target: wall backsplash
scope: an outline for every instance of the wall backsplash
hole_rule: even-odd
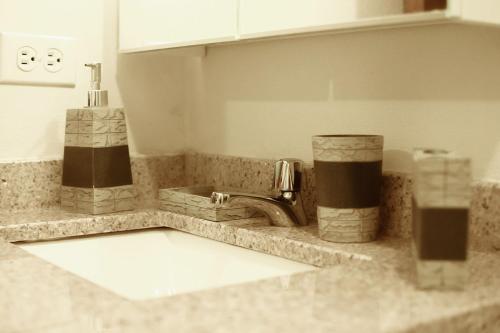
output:
[[[60,193],[62,169],[62,160],[53,160],[51,161],[12,163],[0,163],[0,209],[18,209],[48,207],[56,205],[60,202]]]
[[[62,171],[62,160],[53,160],[51,161],[12,163],[0,163],[0,209],[26,209],[47,208],[59,205]],[[131,162],[133,180],[137,193],[138,206],[143,207],[155,206],[158,195],[158,188],[184,186],[185,182],[184,159],[183,155],[132,157]]]
[[[208,185],[225,186],[242,190],[252,193],[270,193],[272,189],[274,160],[236,157],[209,154],[190,153],[186,155],[186,179],[189,185]],[[386,172],[383,177],[383,182],[381,198],[381,223],[384,234],[406,238],[411,236],[411,180],[406,174]],[[316,201],[314,171],[312,164],[306,163],[304,172],[305,178],[302,184],[302,195],[304,202],[304,208],[309,221],[316,221]]]
[[[470,219],[470,231],[469,233],[472,245],[479,248],[492,249],[496,251],[500,251],[500,183],[494,182],[480,182],[473,186]]]
[[[156,206],[159,188],[177,187],[192,185],[213,185],[230,187],[253,193],[270,193],[272,186],[274,160],[238,157],[189,152],[191,153],[165,156],[132,157],[132,170],[134,183],[138,194],[138,207]],[[50,161],[15,163],[0,163],[0,210],[47,208],[60,205],[61,160]],[[500,250],[500,184],[495,182],[479,182],[474,184],[471,207],[470,228],[471,243],[477,248]],[[383,235],[395,237],[407,238],[411,237],[411,200],[412,180],[406,173],[384,172],[381,199],[381,231]],[[313,165],[306,163],[302,193],[307,217],[312,221],[316,220],[316,201]]]

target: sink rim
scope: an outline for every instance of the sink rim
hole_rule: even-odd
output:
[[[19,241],[12,243],[16,246],[31,255],[43,261],[79,278],[83,279],[87,282],[123,298],[133,301],[146,301],[190,293],[202,292],[209,290],[239,285],[250,284],[271,279],[289,277],[296,274],[306,274],[322,268],[305,263],[303,263],[279,256],[232,244],[230,244],[169,227],[156,227],[152,228],[100,233],[86,235],[65,237],[54,239]],[[304,267],[300,269],[287,272],[283,272],[246,279],[223,283],[219,285],[183,290],[167,294],[161,292],[157,295],[145,297],[125,295],[123,291],[121,292],[109,287],[108,285],[104,285],[100,282],[74,271],[63,264],[57,263],[27,249],[41,245],[54,245],[59,246],[64,245],[60,242],[70,241],[93,240],[105,239],[116,236],[132,236],[149,233],[159,233],[157,232],[181,235],[188,238],[200,240],[203,242],[208,242],[214,245],[225,248],[230,248],[262,258],[271,258],[284,263]]]

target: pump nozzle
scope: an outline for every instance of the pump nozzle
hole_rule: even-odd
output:
[[[89,63],[84,65],[91,68],[91,84],[90,86],[91,90],[100,90],[101,76],[101,63]]]
[[[101,90],[101,72],[102,64],[97,62],[93,63],[88,63],[84,66],[91,68],[91,74],[90,89],[88,92],[88,100],[87,107],[100,107],[108,105],[108,94],[106,90]]]

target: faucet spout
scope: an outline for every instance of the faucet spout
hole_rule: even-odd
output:
[[[276,162],[275,166],[274,181],[274,189],[277,194],[274,196],[267,196],[245,193],[232,192],[228,193],[218,192],[212,192],[211,200],[218,208],[227,203],[235,203],[241,204],[258,209],[268,216],[272,224],[279,226],[284,226],[307,225],[308,223],[303,207],[303,204],[300,192],[302,176],[302,164],[299,160],[293,159],[284,159]]]
[[[211,198],[212,202],[218,207],[232,203],[255,208],[263,212],[270,220],[273,225],[285,227],[289,227],[297,225],[307,225],[307,221],[302,206],[302,202],[295,200],[295,204],[293,204],[289,201],[278,197],[264,196],[260,195],[234,192],[213,192]]]

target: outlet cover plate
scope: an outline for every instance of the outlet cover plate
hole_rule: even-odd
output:
[[[36,35],[4,32],[0,32],[0,84],[32,85],[51,86],[74,87],[76,79],[76,62],[75,39],[70,37]],[[24,47],[29,47],[35,50],[37,55],[36,63],[33,69],[29,71],[24,71],[18,67],[18,50]],[[60,60],[60,69],[56,71],[47,70],[45,63],[47,59],[49,51],[54,49],[59,50],[63,56]]]

